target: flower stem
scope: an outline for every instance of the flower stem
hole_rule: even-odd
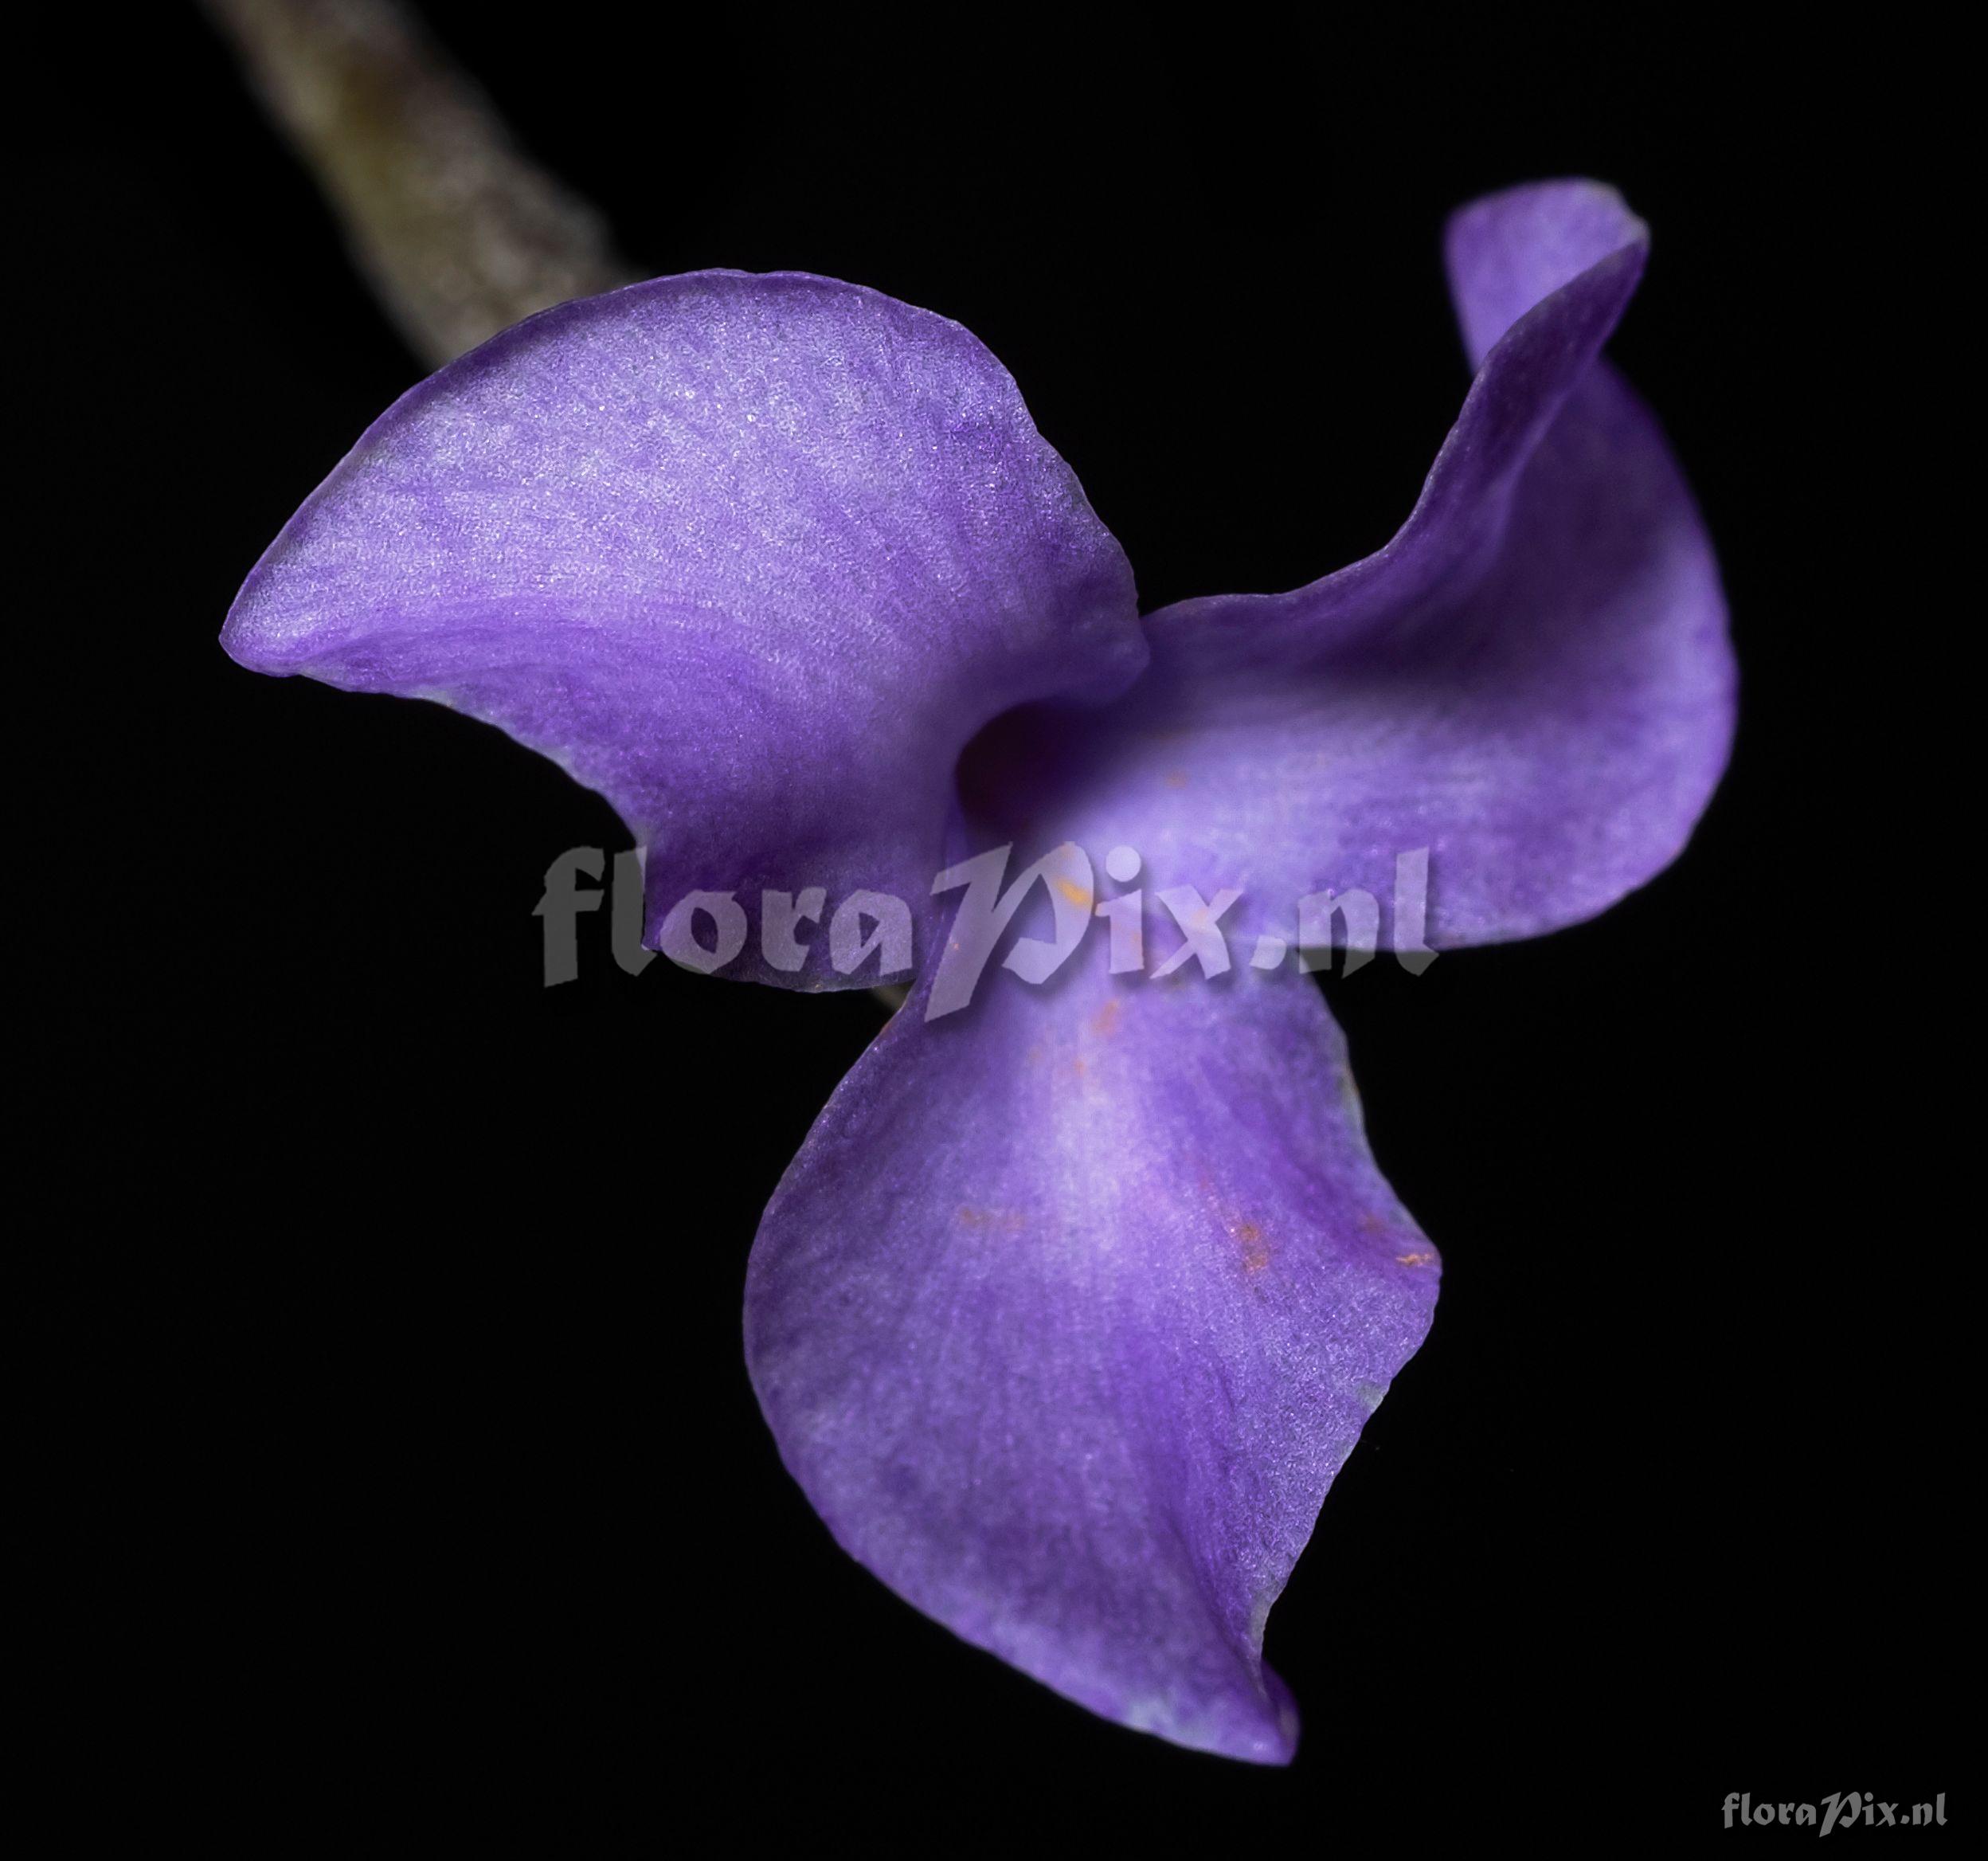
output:
[[[611,289],[639,275],[614,250],[602,217],[521,153],[489,98],[426,37],[394,0],[203,0],[208,14],[237,50],[262,100],[340,214],[354,257],[409,345],[429,363],[438,366],[524,316],[559,302]]]

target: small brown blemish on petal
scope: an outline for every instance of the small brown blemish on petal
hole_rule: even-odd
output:
[[[1090,1018],[1089,1025],[1092,1032],[1102,1037],[1109,1036],[1115,1031],[1122,1014],[1123,1005],[1120,1000],[1113,998],[1106,1001]]]
[[[1185,770],[1175,770],[1166,772],[1163,778],[1165,786],[1172,789],[1184,789],[1188,785],[1188,778]]]
[[[1239,1251],[1245,1272],[1253,1276],[1264,1270],[1270,1261],[1270,1246],[1259,1223],[1236,1214],[1218,1191],[1210,1174],[1203,1169],[1198,1173],[1197,1185],[1211,1217]]]
[[[1433,1262],[1438,1258],[1434,1252],[1414,1252],[1395,1256],[1399,1264],[1412,1267],[1424,1265]]]
[[[1389,1224],[1384,1217],[1372,1210],[1360,1212],[1357,1218],[1357,1225],[1363,1232],[1372,1234],[1387,1232]]]
[[[1059,892],[1075,906],[1088,912],[1093,907],[1094,895],[1090,891],[1066,879],[1058,877],[1052,881]]]

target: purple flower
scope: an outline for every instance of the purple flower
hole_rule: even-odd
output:
[[[1139,617],[1130,568],[994,358],[959,325],[861,288],[804,275],[693,274],[562,306],[511,329],[404,396],[307,501],[249,577],[223,633],[228,652],[254,668],[439,700],[497,724],[606,796],[645,847],[649,939],[692,891],[794,897],[804,950],[753,939],[727,972],[806,989],[875,980],[828,962],[825,909],[860,891],[918,902],[916,989],[833,1095],[765,1214],[747,1275],[746,1358],[784,1459],[842,1545],[914,1605],[1098,1713],[1188,1745],[1269,1763],[1291,1756],[1296,1714],[1260,1653],[1265,1620],[1363,1424],[1429,1326],[1437,1256],[1374,1166],[1337,1030],[1295,962],[1116,976],[1098,937],[1046,987],[988,983],[966,1013],[927,1015],[948,937],[933,877],[988,848],[1135,849],[1154,891],[1207,901],[1229,937],[1290,939],[1299,899],[1393,891],[1399,855],[1427,852],[1426,942],[1435,950],[1539,934],[1599,912],[1677,854],[1724,766],[1735,677],[1712,552],[1654,421],[1598,355],[1641,276],[1647,235],[1611,190],[1578,181],[1519,189],[1464,209],[1448,230],[1449,273],[1477,378],[1411,516],[1379,553],[1289,594],[1209,597]],[[1061,883],[1080,925],[1096,907],[1088,868]]]

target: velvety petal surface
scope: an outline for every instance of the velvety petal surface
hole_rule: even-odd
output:
[[[1389,907],[1399,856],[1427,851],[1426,940],[1438,947],[1530,936],[1591,916],[1658,872],[1681,848],[1725,766],[1733,723],[1734,673],[1714,555],[1689,490],[1651,414],[1597,355],[1641,276],[1647,235],[1612,191],[1585,182],[1528,187],[1477,202],[1455,217],[1446,245],[1454,293],[1478,374],[1407,523],[1382,551],[1292,594],[1194,599],[1149,617],[1153,667],[1125,700],[1090,719],[1040,706],[1000,723],[969,754],[969,786],[1002,839],[1136,848],[1153,883],[1243,889],[1231,927],[1293,937],[1297,899],[1360,887]]]
[[[1379,1176],[1366,1146],[1342,1040],[1313,983],[1292,970],[1206,981],[1109,977],[1100,936],[1041,988],[995,971],[961,1013],[926,1023],[915,992],[833,1096],[769,1206],[750,1260],[745,1328],[749,1371],[785,1461],[841,1545],[903,1597],[945,1625],[1099,1714],[1188,1745],[1266,1763],[1290,1757],[1297,1718],[1261,1653],[1265,1621],[1365,1420],[1427,1330],[1437,1291],[1437,1256]]]
[[[1008,707],[1053,695],[1094,699],[1120,691],[1145,662],[1129,566],[1067,468],[1036,432],[1011,378],[958,324],[872,292],[815,276],[711,272],[660,280],[547,311],[501,335],[415,388],[377,422],[292,521],[250,576],[227,621],[223,644],[243,664],[358,689],[434,699],[499,726],[605,795],[648,851],[648,930],[688,891],[734,891],[755,917],[760,889],[824,888],[828,906],[859,889],[922,901],[940,864],[958,752],[979,727]],[[755,966],[758,938],[731,973],[812,987],[876,979],[831,974],[820,932],[800,974]]]

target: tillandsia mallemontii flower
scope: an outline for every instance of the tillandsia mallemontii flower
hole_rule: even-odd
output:
[[[913,1604],[1098,1713],[1189,1745],[1266,1762],[1292,1754],[1296,1716],[1261,1652],[1265,1621],[1362,1426],[1430,1322],[1438,1260],[1370,1158],[1339,1035],[1292,946],[1293,900],[1390,891],[1403,853],[1426,859],[1423,934],[1433,950],[1540,934],[1599,912],[1678,853],[1726,762],[1735,682],[1713,555],[1654,420],[1598,355],[1642,272],[1647,235],[1610,190],[1577,181],[1518,189],[1465,208],[1448,229],[1446,263],[1476,378],[1411,517],[1379,553],[1289,594],[1196,598],[1141,617],[1126,560],[994,358],[959,325],[862,288],[796,273],[667,277],[549,311],[504,332],[410,391],[370,429],[254,568],[225,625],[226,649],[252,668],[441,701],[499,726],[607,797],[644,848],[648,940],[690,895],[785,903],[728,973],[805,989],[875,981],[824,960],[824,910],[855,895],[918,901],[912,994],[832,1096],[765,1213],[747,1271],[748,1368],[786,1463],[841,1544]],[[996,846],[1043,859],[1049,902],[1090,924],[1094,848],[1115,880],[1137,873],[1258,943],[1254,958],[1123,974],[1096,937],[1040,987],[996,978],[961,1013],[933,1000],[949,946],[933,884]]]

